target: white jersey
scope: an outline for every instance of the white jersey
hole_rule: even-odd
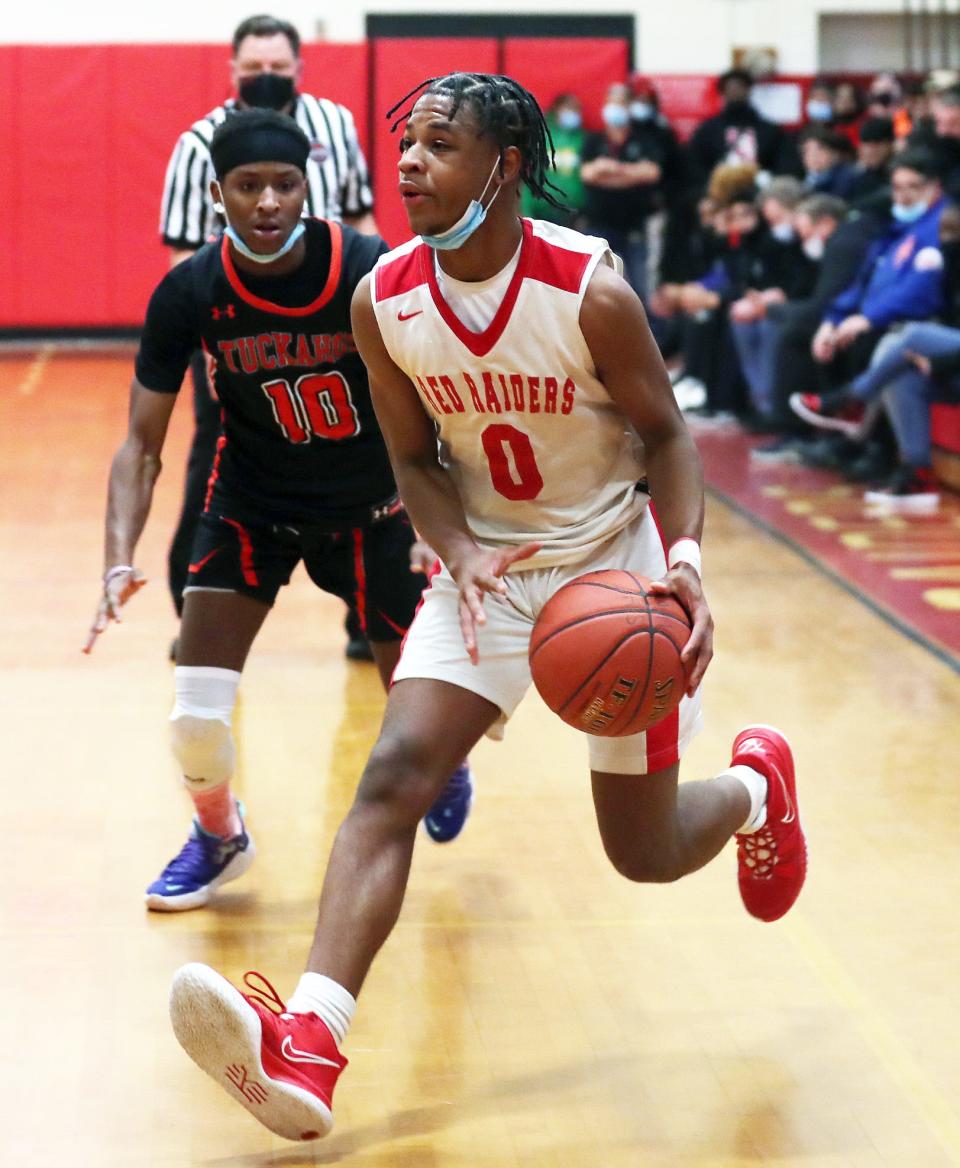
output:
[[[638,438],[600,381],[579,323],[580,305],[598,263],[616,264],[605,241],[542,221],[523,220],[523,240],[519,262],[492,323],[482,333],[470,332],[444,300],[437,285],[433,251],[418,238],[381,257],[374,270],[373,305],[389,356],[416,386],[425,408],[438,425],[442,461],[458,488],[470,530],[477,540],[487,545],[516,545],[535,540],[544,544],[537,556],[516,565],[516,570],[576,562],[641,513],[648,499],[634,488],[644,473]]]

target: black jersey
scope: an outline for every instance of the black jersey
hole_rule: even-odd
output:
[[[372,405],[366,371],[356,351],[350,323],[350,301],[357,284],[388,248],[382,240],[324,220],[306,219],[306,259],[296,271],[284,276],[262,277],[236,271],[225,239],[210,243],[168,273],[151,297],[136,363],[136,377],[148,390],[177,393],[193,351],[200,345],[216,359],[215,389],[222,406],[223,428],[208,497],[210,506],[251,519],[308,523],[347,523],[397,490]]]

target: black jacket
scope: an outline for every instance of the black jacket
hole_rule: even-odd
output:
[[[787,305],[791,326],[800,331],[806,331],[812,336],[822,321],[828,305],[852,282],[860,268],[868,248],[876,234],[876,225],[872,218],[853,216],[838,226],[826,243],[824,254],[819,263],[813,290],[805,298],[794,300]]]
[[[745,109],[726,109],[701,123],[694,132],[688,145],[688,157],[692,180],[700,189],[704,188],[714,167],[725,159],[739,136],[745,135],[754,138],[757,164],[760,168],[776,175],[792,175],[800,177],[803,171],[793,138],[779,126],[765,119],[750,106]]]

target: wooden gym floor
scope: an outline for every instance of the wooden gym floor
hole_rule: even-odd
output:
[[[480,792],[464,836],[445,848],[419,843],[404,915],[370,977],[346,1051],[352,1062],[338,1089],[336,1130],[327,1141],[298,1147],[272,1138],[198,1071],[180,1051],[167,1025],[166,996],[171,972],[185,960],[206,960],[231,977],[260,968],[288,995],[302,969],[327,852],[377,727],[383,700],[372,668],[345,663],[340,608],[298,575],[267,623],[245,675],[237,721],[241,788],[260,853],[254,869],[207,910],[165,917],[143,911],[142,890],[184,840],[189,815],[165,743],[173,677],[165,653],[176,628],[164,583],[164,557],[179,498],[190,417],[186,399],[178,407],[156,504],[137,559],[152,581],[88,659],[78,651],[98,596],[103,499],[108,462],[124,424],[131,355],[42,351],[0,356],[0,599],[5,615],[0,654],[4,835],[0,849],[0,1037],[0,1164],[27,1168],[265,1168],[334,1163],[376,1168],[877,1168],[932,1168],[960,1164],[960,945],[954,932],[960,900],[957,675],[791,551],[715,500],[709,510],[705,563],[719,650],[706,684],[707,727],[688,754],[686,777],[707,776],[726,763],[732,734],[748,719],[779,723],[794,742],[811,850],[809,884],[793,913],[775,926],[750,920],[738,902],[732,846],[705,870],[670,888],[628,886],[605,864],[592,819],[583,743],[530,696],[499,745],[483,744],[474,757]]]

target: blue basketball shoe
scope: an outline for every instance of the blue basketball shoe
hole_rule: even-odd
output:
[[[472,779],[469,763],[465,761],[454,771],[443,790],[423,820],[426,832],[434,842],[443,843],[451,841],[459,835],[469,814],[473,794]]]
[[[180,852],[166,867],[161,874],[146,890],[146,903],[148,908],[157,911],[181,911],[204,906],[219,886],[237,878],[248,870],[255,856],[254,844],[244,825],[238,835],[225,839],[207,832],[194,820],[188,840]],[[238,811],[243,825],[243,805],[238,803]]]

